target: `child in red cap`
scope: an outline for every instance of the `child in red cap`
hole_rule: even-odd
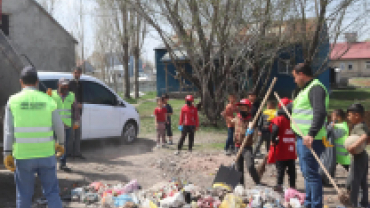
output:
[[[286,169],[289,176],[289,182],[290,188],[295,188],[296,178],[296,174],[295,161],[297,158],[295,146],[295,135],[291,128],[290,123],[289,117],[282,108],[280,103],[279,105],[279,109],[275,118],[271,122],[270,126],[272,146],[269,153],[269,159],[272,159],[276,161],[269,161],[269,163],[276,162],[277,176],[277,185],[273,190],[283,192],[282,186],[285,173]],[[287,98],[280,99],[285,106],[293,102]]]
[[[243,99],[235,105],[240,109],[238,114],[232,121],[235,126],[234,145],[235,143],[236,151],[238,152],[244,140],[248,135],[254,133],[248,129],[252,116],[250,112],[252,106],[251,102],[247,99]],[[256,184],[260,184],[260,177],[256,169],[254,164],[253,151],[253,139],[252,137],[247,141],[242,154],[236,162],[236,169],[243,173],[240,182],[244,186],[244,161],[246,162],[247,168],[253,180]]]
[[[179,122],[179,129],[182,131],[180,139],[178,146],[178,151],[174,152],[177,156],[180,152],[187,135],[189,135],[189,152],[191,152],[194,144],[194,141],[195,131],[197,131],[199,127],[199,123],[198,112],[197,108],[193,105],[194,99],[195,98],[191,95],[187,95],[185,99],[186,103],[187,104],[183,106],[181,110]]]

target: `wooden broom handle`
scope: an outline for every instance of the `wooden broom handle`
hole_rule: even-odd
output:
[[[266,102],[271,93],[274,86],[278,78],[274,77],[266,94],[254,118],[253,119],[252,123],[251,128],[254,129],[257,122],[260,114],[263,109]],[[244,139],[242,144],[239,150],[235,159],[235,161],[237,161],[241,155],[246,144],[246,140],[247,142],[252,135],[253,137],[253,134],[252,134],[250,135],[249,135]]]
[[[338,193],[340,193],[340,191],[337,185],[330,175],[325,167],[322,163],[321,161],[313,149],[311,147],[309,148],[308,148],[311,152],[328,178]],[[280,104],[284,110],[286,114],[287,114],[291,121],[298,131],[298,132],[302,138],[304,135],[294,120],[291,116],[285,105],[282,102],[279,96],[275,91],[274,94]]]

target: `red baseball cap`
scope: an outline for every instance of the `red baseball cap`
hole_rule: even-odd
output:
[[[186,102],[187,101],[193,102],[194,100],[194,99],[193,95],[187,95],[185,98]]]
[[[246,105],[250,108],[252,104],[251,103],[248,99],[242,99],[241,101],[236,104],[236,106],[245,105]]]
[[[284,105],[285,106],[286,106],[292,102],[292,100],[288,98],[284,97],[286,98],[282,98],[281,101]],[[280,110],[281,106],[280,101],[278,107]]]

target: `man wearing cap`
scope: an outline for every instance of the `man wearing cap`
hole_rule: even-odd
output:
[[[246,165],[249,173],[252,179],[257,185],[260,184],[260,176],[255,167],[253,155],[253,141],[251,136],[249,139],[248,135],[253,133],[253,131],[249,129],[249,124],[252,118],[251,111],[252,107],[252,103],[247,99],[243,99],[235,105],[238,107],[239,112],[235,118],[230,121],[235,125],[234,140],[235,147],[238,153],[244,142],[246,143],[243,150],[242,154],[236,162],[237,171],[238,170],[243,174],[240,180],[240,184],[245,185],[244,174],[244,161]],[[249,140],[243,141],[248,138]]]
[[[58,90],[53,90],[51,96],[57,104],[57,110],[64,124],[65,134],[65,153],[60,159],[60,164],[59,168],[67,172],[72,171],[66,165],[67,154],[68,148],[68,142],[70,141],[72,130],[72,126],[75,130],[74,126],[78,126],[80,124],[75,124],[79,122],[80,118],[79,110],[77,102],[75,100],[75,96],[73,92],[69,92],[69,81],[63,78],[61,78],[58,83]],[[75,116],[72,121],[72,115]]]
[[[294,100],[292,110],[292,118],[298,126],[291,122],[291,126],[297,137],[297,151],[299,158],[300,167],[305,181],[305,188],[306,196],[304,204],[305,207],[316,208],[323,207],[322,200],[322,180],[318,171],[319,165],[310,150],[312,148],[319,157],[325,149],[322,139],[327,135],[325,125],[326,117],[329,100],[328,94],[324,85],[318,80],[313,78],[311,67],[306,64],[300,63],[294,67],[293,72],[294,79],[300,90]],[[298,127],[302,131],[303,135],[299,135]]]
[[[10,97],[5,109],[4,128],[4,163],[7,168],[11,170],[15,170],[16,196],[17,208],[27,208],[31,207],[32,199],[34,188],[35,174],[37,174],[42,186],[44,195],[48,202],[48,207],[58,208],[62,208],[62,203],[59,194],[59,189],[58,180],[56,174],[56,165],[55,148],[59,149],[64,142],[64,137],[63,124],[57,111],[56,110],[57,106],[54,100],[44,93],[37,90],[38,78],[36,70],[33,67],[29,66],[22,69],[20,83],[22,87],[22,91]],[[56,144],[53,137],[55,132],[58,144]],[[15,159],[15,168],[13,162],[13,156]]]
[[[75,94],[75,97],[79,111],[74,111],[79,114],[80,118],[82,117],[82,113],[83,93],[83,87],[81,82],[80,79],[82,72],[82,68],[80,67],[75,67],[73,70],[73,78],[69,83],[69,90]],[[73,141],[70,141],[68,145],[69,145],[70,151],[69,151],[73,157],[77,157],[81,159],[85,159],[85,158],[81,153],[80,147],[82,132],[82,125],[81,127],[82,122],[80,120],[79,124],[79,128],[74,129],[73,132],[73,137],[74,137]]]

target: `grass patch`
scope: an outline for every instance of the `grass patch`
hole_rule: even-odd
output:
[[[142,97],[137,98],[137,99],[132,97],[127,99],[124,98],[123,94],[121,94],[121,98],[127,102],[131,104],[137,104],[142,101],[144,100],[155,99],[156,97],[156,92],[154,91],[150,92],[146,92]]]
[[[351,104],[356,103],[354,102],[360,103],[364,106],[366,110],[370,110],[370,89],[360,88],[350,88],[346,89],[343,89],[333,90],[331,96],[330,94],[329,109],[331,111],[335,109],[342,109],[344,110],[348,108]]]

